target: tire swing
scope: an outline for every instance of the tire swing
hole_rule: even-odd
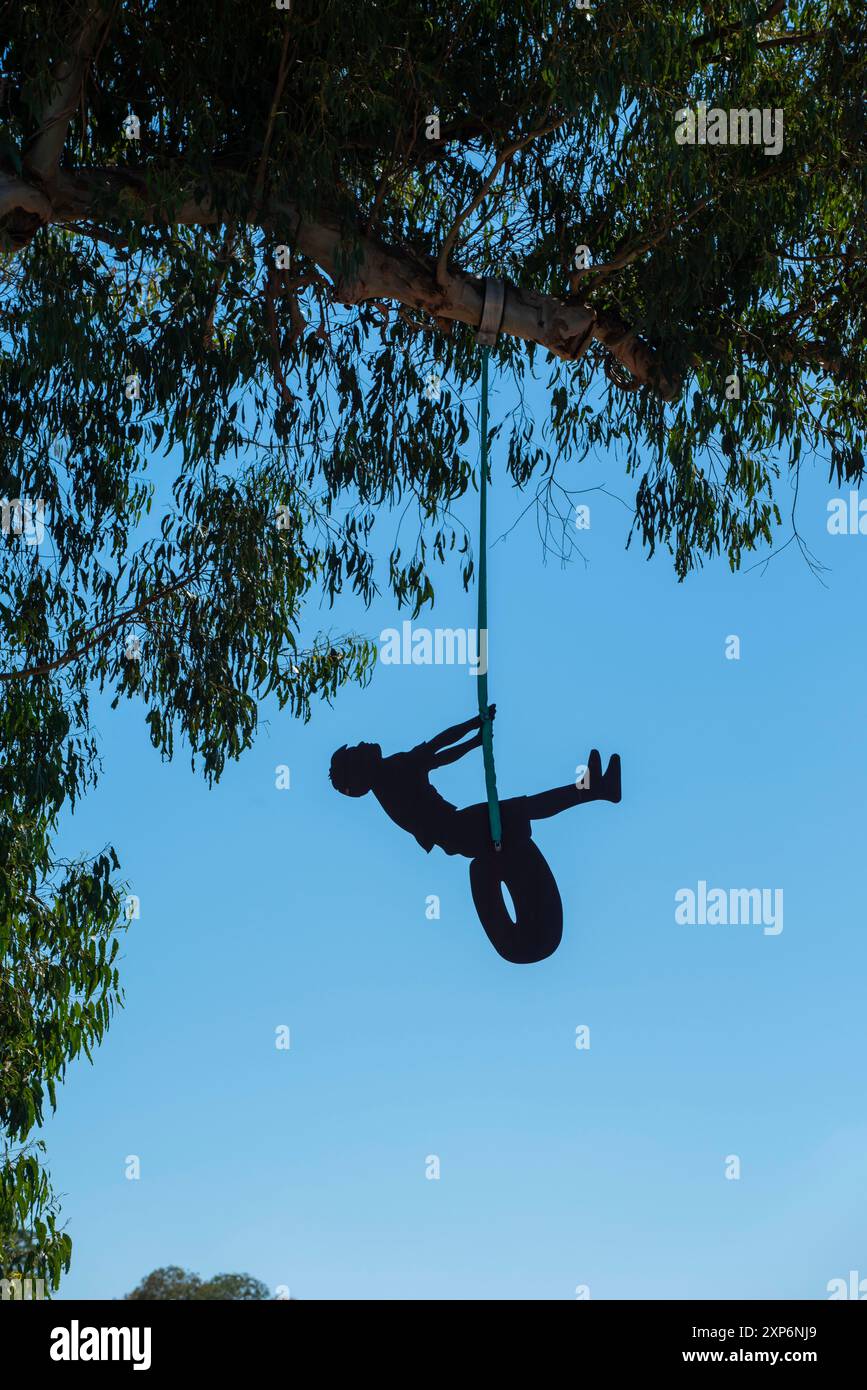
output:
[[[550,956],[561,942],[563,923],[562,903],[554,875],[539,848],[531,839],[510,835],[508,824],[504,833],[497,790],[493,748],[493,726],[488,714],[487,662],[478,677],[478,693],[491,843],[490,849],[470,862],[470,883],[473,902],[482,925],[494,949],[509,962],[519,964],[536,963]],[[488,468],[488,376],[489,348],[496,342],[504,308],[504,283],[489,279],[485,281],[485,301],[477,341],[482,347],[480,509],[479,544],[478,614],[479,643],[487,627],[487,550],[486,495]],[[502,891],[507,888],[515,908],[515,919],[510,914]]]
[[[501,957],[514,964],[537,963],[554,953],[561,941],[563,922],[562,903],[555,878],[539,847],[531,840],[510,849],[507,845],[470,861],[470,885],[475,908],[489,940]],[[512,919],[503,895],[503,885],[507,888],[515,906],[516,920]]]

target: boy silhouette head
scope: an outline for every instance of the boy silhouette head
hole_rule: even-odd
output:
[[[368,793],[372,788],[377,769],[382,760],[382,752],[380,744],[363,742],[351,747],[344,745],[333,753],[330,766],[329,775],[332,785],[343,794],[353,797],[359,797]]]

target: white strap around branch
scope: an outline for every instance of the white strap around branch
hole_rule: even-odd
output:
[[[481,320],[476,333],[476,341],[480,346],[490,347],[494,346],[498,337],[504,314],[505,296],[505,281],[486,277],[484,281],[484,300]]]

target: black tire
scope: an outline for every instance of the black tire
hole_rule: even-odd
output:
[[[508,848],[505,844],[499,852],[492,850],[472,860],[470,866],[471,892],[478,916],[491,943],[501,956],[512,963],[524,964],[542,961],[556,950],[561,940],[563,923],[562,902],[553,873],[537,845],[530,840]],[[512,921],[502,893],[503,883],[508,888],[517,912],[517,922]]]

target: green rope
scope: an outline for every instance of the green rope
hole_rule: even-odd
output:
[[[485,673],[478,676],[478,690],[479,712],[482,719],[481,731],[491,836],[496,849],[500,848],[502,837],[501,821],[493,751],[493,730],[491,720],[487,718],[488,704],[487,654],[487,532],[486,497],[488,466],[488,368],[489,350],[484,348],[482,358],[481,430],[480,507],[478,598],[478,628],[479,656],[483,654],[482,642],[484,633],[484,651]]]

